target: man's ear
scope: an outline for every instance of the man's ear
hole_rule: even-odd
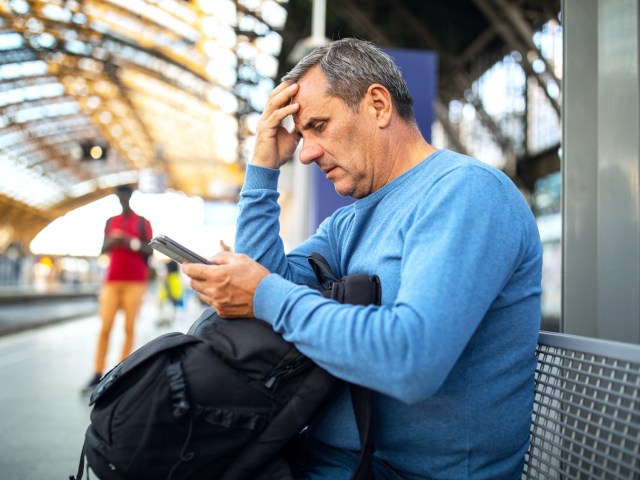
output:
[[[380,84],[373,84],[369,86],[366,95],[368,105],[367,105],[375,116],[376,121],[381,128],[387,127],[391,119],[391,115],[393,111],[393,104],[390,92],[385,87]]]

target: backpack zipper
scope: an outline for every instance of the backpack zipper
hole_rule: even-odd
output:
[[[295,368],[293,364],[287,364],[279,371],[267,379],[264,383],[265,388],[269,389],[273,388],[279,378],[288,376]]]

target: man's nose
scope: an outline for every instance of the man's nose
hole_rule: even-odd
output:
[[[300,152],[299,157],[300,162],[304,164],[309,164],[321,157],[324,153],[322,147],[315,145],[304,145],[304,143]]]

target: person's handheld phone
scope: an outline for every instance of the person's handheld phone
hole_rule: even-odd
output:
[[[181,264],[184,262],[199,263],[211,265],[213,263],[170,238],[165,235],[159,235],[151,239],[149,243],[151,247],[172,259]]]

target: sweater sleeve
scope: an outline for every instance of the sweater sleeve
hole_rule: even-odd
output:
[[[305,284],[316,284],[317,280],[308,262],[308,255],[312,252],[321,252],[327,256],[331,250],[326,229],[321,225],[317,233],[287,255],[284,250],[284,245],[280,235],[280,226],[279,222],[280,208],[278,201],[279,195],[277,187],[280,170],[265,168],[249,164],[239,202],[240,212],[237,223],[237,230],[235,244],[235,252],[246,254],[267,268],[270,272],[296,283]]]
[[[342,305],[325,299],[316,292],[275,275],[267,276],[258,287],[254,301],[256,315],[271,323],[287,340],[294,342],[301,351],[337,377],[365,386],[408,403],[419,402],[432,396],[443,383],[488,310],[497,299],[522,259],[523,241],[521,221],[512,209],[513,193],[493,174],[477,168],[472,172],[462,168],[447,174],[426,192],[420,207],[411,213],[404,229],[400,286],[394,303],[383,307]]]

